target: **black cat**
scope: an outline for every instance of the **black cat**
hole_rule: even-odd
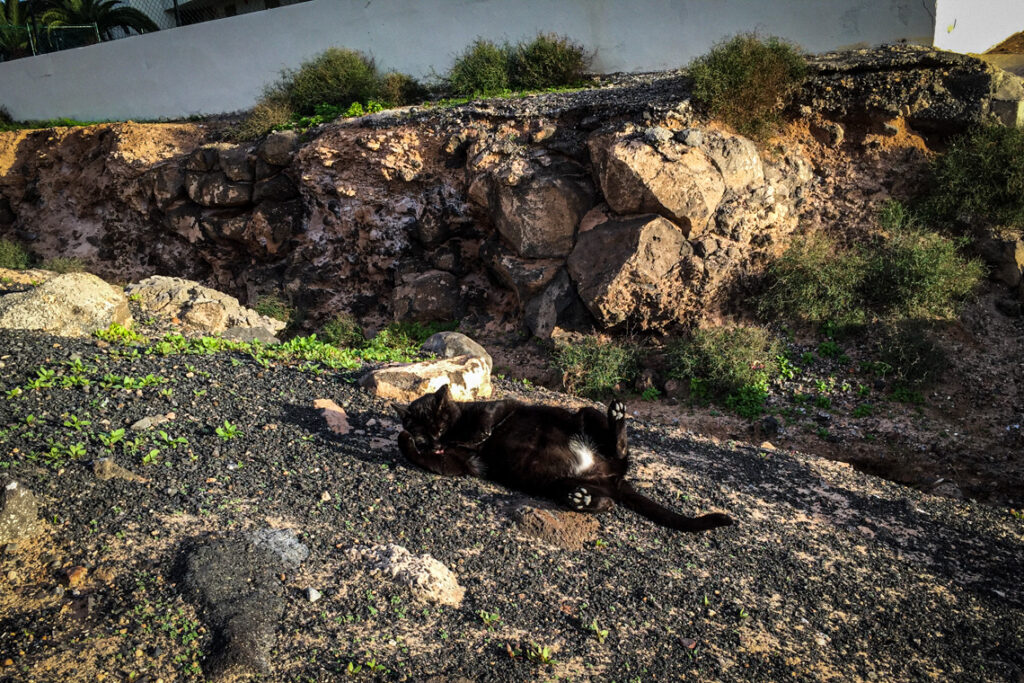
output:
[[[575,412],[556,407],[528,405],[511,400],[459,403],[452,400],[446,384],[434,393],[419,398],[407,406],[396,408],[405,428],[398,437],[400,450],[410,461],[429,471],[444,475],[469,475],[485,478],[526,493],[546,497],[578,511],[603,512],[619,503],[666,527],[695,533],[733,523],[729,515],[714,513],[695,518],[684,517],[645,497],[624,479],[629,466],[624,407],[618,400],[611,403],[606,415],[588,406]]]

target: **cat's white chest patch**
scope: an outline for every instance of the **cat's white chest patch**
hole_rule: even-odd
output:
[[[573,468],[573,472],[578,475],[587,472],[593,467],[595,460],[594,446],[590,440],[584,435],[578,435],[571,438],[569,442],[569,449],[576,458],[576,462]]]

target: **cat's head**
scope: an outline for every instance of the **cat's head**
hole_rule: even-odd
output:
[[[428,394],[414,401],[407,406],[396,406],[395,410],[402,421],[405,430],[411,434],[417,449],[421,452],[432,452],[442,450],[442,441],[444,436],[458,418],[459,414],[458,406],[451,398],[447,383],[432,394]]]

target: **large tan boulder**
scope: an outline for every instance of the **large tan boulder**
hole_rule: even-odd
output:
[[[88,273],[69,273],[53,277],[41,285],[29,291],[10,294],[0,297],[0,328],[36,330],[59,336],[80,337],[91,335],[94,331],[107,328],[113,323],[128,327],[133,323],[129,310],[127,298],[121,290],[108,284],[98,277]]]
[[[686,237],[694,237],[705,231],[725,192],[726,186],[722,174],[709,156],[699,148],[673,141],[661,143],[657,147],[643,137],[625,134],[593,136],[588,143],[596,174],[608,205],[617,213],[622,215],[656,213],[673,221]]]
[[[568,259],[569,273],[585,306],[604,327],[612,327],[628,320],[642,328],[656,328],[677,318],[675,304],[685,286],[683,269],[684,261],[692,255],[692,248],[680,228],[662,217],[651,214],[607,221],[580,235],[576,247]]]
[[[490,367],[485,358],[465,355],[456,357],[385,367],[369,372],[359,379],[360,386],[369,390],[379,397],[404,402],[410,402],[447,384],[453,399],[457,401],[470,401],[490,397],[492,392]]]
[[[285,322],[262,315],[251,309],[242,306],[236,298],[190,280],[163,276],[154,276],[128,286],[125,291],[147,313],[169,319],[177,319],[187,330],[206,333],[216,333],[235,328],[263,328],[274,334],[285,327]]]
[[[528,161],[520,158],[514,158],[498,166],[472,186],[469,197],[486,208],[497,231],[519,256],[531,258],[565,257],[573,248],[576,230],[582,217],[595,203],[595,191],[583,167],[571,160],[547,155],[541,155]]]

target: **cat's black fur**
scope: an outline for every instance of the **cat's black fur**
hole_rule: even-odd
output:
[[[692,518],[679,515],[641,494],[625,480],[629,465],[624,406],[617,401],[610,404],[607,415],[588,407],[575,412],[556,407],[528,405],[511,400],[464,403],[452,401],[447,385],[397,410],[405,428],[399,435],[399,448],[410,461],[430,471],[444,475],[466,475],[482,477],[529,494],[546,497],[578,511],[603,512],[619,503],[663,526],[684,531],[697,532],[732,524],[730,516],[717,513]]]

